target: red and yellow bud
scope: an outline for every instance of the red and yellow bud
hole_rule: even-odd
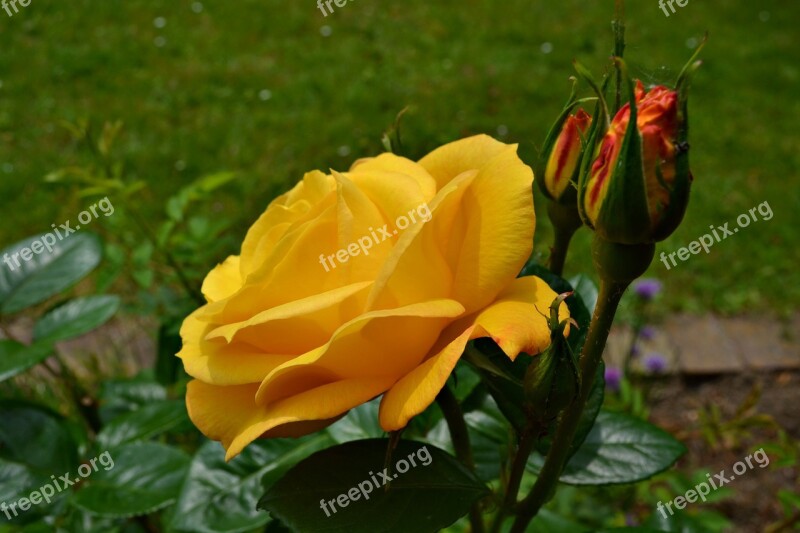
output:
[[[577,173],[583,150],[583,136],[588,129],[591,122],[591,116],[580,108],[576,114],[570,114],[565,120],[547,161],[544,174],[544,185],[549,197],[555,200],[561,199],[570,183],[577,183]]]
[[[605,132],[596,130],[590,143],[594,154],[593,162],[584,164],[581,172],[579,205],[584,221],[607,241],[625,244],[636,244],[660,241],[670,235],[681,222],[686,208],[692,175],[689,170],[688,159],[686,100],[676,91],[660,85],[647,92],[641,82],[637,82],[635,89],[629,81],[631,101],[621,107]]]

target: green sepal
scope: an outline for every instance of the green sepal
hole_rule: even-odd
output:
[[[670,200],[659,224],[654,233],[654,240],[658,242],[664,240],[675,231],[682,221],[688,206],[692,177],[689,166],[689,147],[688,136],[689,132],[688,95],[691,76],[702,63],[696,59],[708,40],[706,35],[681,72],[676,83],[676,90],[678,94],[678,126],[676,142],[675,169],[675,178],[670,194]]]
[[[606,76],[601,89],[597,84],[589,71],[579,62],[575,61],[574,66],[577,72],[583,77],[596,93],[598,98],[584,149],[584,156],[578,166],[578,196],[577,200],[579,214],[585,225],[594,230],[594,226],[585,211],[585,196],[592,165],[598,154],[599,143],[604,137],[610,127],[609,114],[604,95],[611,77]]]
[[[629,122],[615,166],[610,176],[607,190],[598,214],[595,231],[606,240],[624,244],[636,244],[653,241],[653,234],[648,206],[642,147],[642,140],[637,123],[638,111],[635,99],[634,84],[627,71],[627,67],[622,59],[616,58],[626,84],[629,95],[630,113]]]

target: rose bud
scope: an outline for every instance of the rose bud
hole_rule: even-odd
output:
[[[559,413],[574,401],[580,389],[581,379],[578,361],[566,338],[570,324],[577,326],[573,318],[560,319],[559,309],[563,301],[574,293],[568,292],[556,296],[551,305],[548,323],[551,333],[551,341],[549,347],[540,355],[532,360],[526,371],[523,386],[525,397],[525,411],[530,422],[542,424],[550,422],[557,417]]]
[[[581,108],[577,113],[568,115],[561,125],[560,131],[555,139],[547,141],[543,155],[547,161],[544,171],[543,190],[546,196],[552,200],[562,202],[574,202],[579,165],[583,152],[583,142],[582,137],[589,127],[592,117]],[[573,182],[573,187],[568,186]]]
[[[579,208],[585,221],[599,236],[608,241],[624,244],[640,244],[661,241],[670,235],[681,222],[687,206],[692,175],[689,169],[687,136],[688,130],[685,93],[658,86],[646,92],[640,80],[635,88],[629,79],[630,102],[621,107],[605,132],[598,129],[592,132],[589,144],[594,153],[594,161],[586,161],[582,167],[579,188]]]

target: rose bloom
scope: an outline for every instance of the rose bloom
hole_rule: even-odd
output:
[[[382,394],[379,418],[384,430],[399,430],[433,402],[471,339],[490,336],[512,360],[520,353],[537,354],[549,345],[549,329],[537,309],[546,309],[557,295],[538,277],[516,278],[532,251],[534,224],[531,169],[518,158],[515,145],[506,145],[486,136],[476,136],[445,145],[417,162],[390,154],[357,161],[348,173],[311,171],[289,192],[274,200],[247,233],[238,256],[231,256],[209,273],[201,288],[208,303],[187,317],[181,329],[183,347],[178,355],[191,377],[186,398],[190,419],[209,438],[223,442],[229,460],[256,438],[301,436],[327,427],[355,407]],[[320,258],[347,249],[386,224],[392,237],[322,268]],[[427,205],[426,217],[393,234],[396,220]],[[562,304],[561,318],[569,316]]]

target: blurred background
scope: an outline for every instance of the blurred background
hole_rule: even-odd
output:
[[[160,363],[156,354],[175,354],[180,320],[198,303],[193,299],[207,270],[237,251],[245,232],[275,196],[289,189],[310,169],[346,170],[355,159],[382,152],[381,136],[407,105],[401,131],[407,156],[417,159],[440,144],[481,132],[520,146],[521,158],[530,163],[569,94],[574,58],[601,74],[611,50],[613,2],[504,0],[352,1],[325,17],[312,1],[75,1],[34,0],[11,16],[0,10],[0,248],[69,220],[105,196],[116,211],[89,224],[104,242],[104,259],[91,278],[83,279],[73,293],[110,292],[121,296],[121,318],[64,348],[89,394],[103,376],[131,376]],[[640,400],[650,406],[645,413],[692,444],[679,476],[662,482],[675,488],[699,472],[716,472],[738,460],[746,443],[779,442],[788,470],[734,486],[704,526],[749,531],[798,516],[797,469],[791,446],[800,436],[797,407],[800,403],[800,127],[800,3],[791,0],[690,1],[667,18],[656,0],[627,2],[628,60],[632,74],[647,85],[671,84],[706,32],[710,35],[690,96],[691,162],[695,180],[686,221],[657,251],[672,252],[766,201],[774,214],[669,270],[656,259],[647,275],[660,285],[654,296],[632,294],[626,302],[609,351],[609,362],[621,368],[639,351],[664,363],[642,363],[641,399],[623,382],[611,391],[611,400],[628,407]],[[15,398],[38,394],[57,409],[59,394],[45,391],[46,376],[33,372],[1,385],[0,394]],[[589,231],[579,231],[565,273],[590,272]],[[546,260],[553,237],[538,189],[535,256]],[[6,319],[8,332],[29,341],[34,311]],[[628,505],[602,502],[603,521],[620,520],[642,496],[627,493]],[[114,358],[97,358],[97,369],[81,374],[79,358],[110,348]],[[589,493],[581,512],[596,513],[598,500]]]

